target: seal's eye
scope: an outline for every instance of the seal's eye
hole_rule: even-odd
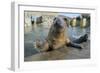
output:
[[[56,16],[53,20],[54,22],[56,20]]]
[[[63,18],[65,22],[66,20],[67,22],[67,18]]]
[[[56,16],[53,20],[53,24],[55,24],[56,18]]]
[[[63,18],[67,26],[68,28],[69,26],[69,22],[67,18]]]

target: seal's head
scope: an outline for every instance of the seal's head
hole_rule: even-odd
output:
[[[66,19],[61,17],[55,17],[53,21],[53,25],[56,32],[59,33],[64,32],[67,26],[66,21]]]

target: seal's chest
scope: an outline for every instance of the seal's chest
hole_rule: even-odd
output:
[[[63,47],[65,44],[65,40],[63,39],[52,39],[51,41],[50,39],[49,46],[53,48],[51,49],[57,49]]]
[[[65,39],[63,38],[58,38],[60,39],[56,38],[54,38],[52,39],[50,44],[55,45],[64,45],[65,43]]]

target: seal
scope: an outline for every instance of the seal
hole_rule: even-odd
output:
[[[67,24],[68,26],[67,22],[67,18],[65,18],[58,16],[59,17],[55,17],[49,31],[48,35],[46,39],[43,43],[40,43],[38,40],[36,43],[38,48],[40,48],[40,51],[48,51],[58,49],[64,46],[77,48],[78,49],[82,49],[82,48],[79,44],[75,44],[77,43],[81,43],[85,41],[82,40],[87,38],[85,38],[86,36],[85,34],[85,37],[83,36],[78,39],[75,40],[75,43],[73,42],[69,39],[68,34],[66,36],[65,31],[68,27]]]

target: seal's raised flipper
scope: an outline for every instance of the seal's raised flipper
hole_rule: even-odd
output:
[[[45,40],[44,42],[40,42],[38,39],[36,42],[36,48],[38,48],[40,52],[44,52],[49,50],[49,45],[47,41]]]
[[[66,45],[69,47],[73,47],[81,50],[83,48],[79,45],[71,42]]]
[[[87,41],[88,39],[88,34],[86,34],[80,37],[80,38],[73,41],[75,43],[79,44]]]

